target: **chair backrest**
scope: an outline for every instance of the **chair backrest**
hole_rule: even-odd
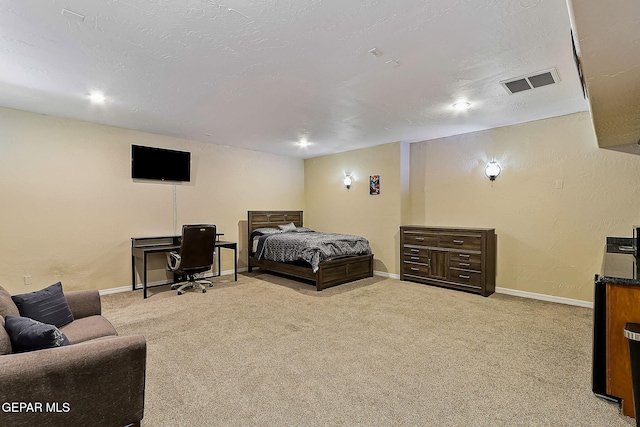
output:
[[[201,224],[197,225],[183,225],[181,245],[179,250],[179,254],[181,258],[180,270],[187,271],[191,270],[195,272],[195,270],[204,271],[210,268],[214,262],[214,256],[216,236],[216,225],[208,224]]]

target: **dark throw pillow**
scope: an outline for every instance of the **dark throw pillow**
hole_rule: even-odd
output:
[[[20,316],[30,318],[46,324],[54,325],[59,328],[73,321],[74,319],[63,293],[61,281],[44,289],[30,293],[21,294],[11,296],[19,311]]]
[[[5,328],[10,338],[14,354],[15,353],[30,351],[48,348],[58,347],[70,344],[66,336],[57,328],[53,325],[45,324],[29,318],[9,315],[5,317]]]

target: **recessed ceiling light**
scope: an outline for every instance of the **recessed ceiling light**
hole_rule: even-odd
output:
[[[471,105],[469,102],[457,102],[452,105],[452,108],[456,110],[461,111],[469,109]]]
[[[306,147],[310,144],[307,139],[303,138],[296,144],[301,147]]]
[[[99,91],[94,91],[90,92],[89,97],[92,103],[101,104],[105,103],[106,99],[103,93]]]

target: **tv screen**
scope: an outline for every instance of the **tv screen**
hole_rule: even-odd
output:
[[[190,173],[191,153],[182,151],[171,150],[144,146],[132,145],[131,175],[135,179],[142,179],[185,182],[190,182]]]

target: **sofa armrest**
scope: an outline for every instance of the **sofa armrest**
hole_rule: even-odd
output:
[[[8,425],[17,426],[45,425],[50,426],[89,425],[94,426],[123,426],[140,421],[143,417],[146,362],[146,340],[142,335],[109,337],[57,348],[0,356],[0,413]]]
[[[70,291],[63,293],[66,299],[70,309],[75,319],[87,317],[94,315],[101,315],[101,304],[100,295],[98,290],[80,290],[76,291]]]

